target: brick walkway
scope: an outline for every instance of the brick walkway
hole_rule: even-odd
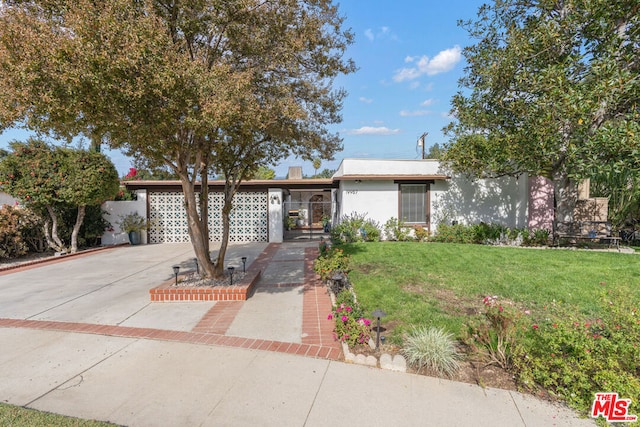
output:
[[[303,291],[302,328],[303,334],[302,343],[293,343],[224,335],[243,305],[244,301],[231,301],[217,302],[201,319],[191,331],[177,331],[160,329],[68,322],[0,318],[0,327],[23,328],[103,335],[109,336],[135,338],[243,348],[278,352],[334,360],[342,359],[341,347],[333,338],[333,323],[327,320],[327,315],[331,309],[331,302],[325,286],[321,283],[313,270],[313,260],[317,257],[318,249],[306,247],[304,251],[304,283],[285,283],[267,286],[273,287],[286,286],[304,286]],[[271,243],[264,252],[253,263],[263,269],[271,262],[279,262],[272,259],[279,249],[285,245]],[[21,272],[26,268],[37,268],[38,264],[20,268]]]

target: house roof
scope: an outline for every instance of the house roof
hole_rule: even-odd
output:
[[[308,190],[312,191],[325,190],[338,187],[341,181],[354,181],[358,180],[365,181],[423,181],[446,180],[451,178],[441,168],[439,161],[426,159],[422,160],[359,159],[343,159],[332,178],[324,179],[290,179],[256,180],[243,181],[240,185],[240,191],[264,190],[266,188],[279,188],[291,190]],[[130,189],[151,189],[155,191],[178,191],[182,188],[180,181],[125,181],[124,185]],[[215,189],[224,187],[225,182],[220,180],[209,181],[209,186]],[[199,189],[199,182],[195,186]]]
[[[344,181],[367,180],[382,180],[405,181],[415,181],[438,180],[443,180],[450,179],[450,176],[437,174],[431,175],[417,175],[419,174],[411,175],[385,174],[352,174],[333,177],[335,181]]]
[[[253,190],[263,190],[266,188],[278,188],[298,190],[320,190],[337,187],[338,183],[330,179],[304,179],[294,180],[290,179],[278,180],[249,180],[241,182],[240,186],[240,190],[250,191]],[[181,189],[181,182],[177,180],[157,181],[153,180],[134,180],[130,181],[125,181],[124,184],[127,188],[132,190],[141,189],[151,189],[155,191],[176,191]],[[219,180],[213,180],[208,183],[211,188],[221,188],[225,186],[225,181]],[[200,188],[200,183],[196,181],[196,188]]]

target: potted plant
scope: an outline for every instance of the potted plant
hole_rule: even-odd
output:
[[[329,232],[330,230],[330,226],[331,224],[329,216],[325,215],[323,215],[322,214],[321,221],[323,227],[323,231],[325,232]]]
[[[121,215],[118,224],[121,230],[127,233],[131,244],[134,245],[140,244],[140,236],[141,232],[147,228],[147,222],[145,218],[135,212],[130,213],[125,215]]]
[[[290,216],[286,216],[284,219],[284,221],[285,229],[288,231],[294,228],[296,224],[296,222],[294,218]]]
[[[300,208],[299,213],[296,221],[296,225],[299,227],[303,227],[305,225],[306,215],[305,211],[301,209]]]

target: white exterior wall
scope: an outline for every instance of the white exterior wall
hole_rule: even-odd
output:
[[[519,179],[508,177],[490,179],[470,180],[462,176],[457,175],[446,181],[437,181],[431,185],[431,230],[435,231],[439,223],[444,223],[449,225],[454,221],[467,225],[481,222],[501,224],[510,227],[527,228],[528,178],[522,175]]]
[[[113,231],[105,231],[101,239],[102,245],[112,245],[125,243],[129,242],[127,233],[123,232],[117,224],[120,220],[120,216],[135,212],[147,219],[147,194],[146,190],[137,190],[137,200],[133,201],[107,201],[102,205],[102,209],[105,213],[104,217],[111,225]],[[147,232],[141,232],[141,244],[147,244]]]
[[[510,227],[527,228],[528,207],[528,179],[525,175],[518,178],[507,177],[495,179],[471,180],[441,168],[437,160],[386,160],[364,159],[344,159],[334,177],[349,176],[365,176],[380,175],[381,180],[364,180],[358,183],[352,180],[341,180],[338,193],[339,217],[355,212],[366,213],[368,218],[375,220],[382,226],[391,217],[398,218],[398,185],[390,180],[384,180],[384,176],[394,175],[429,176],[450,176],[450,179],[437,179],[430,186],[430,228],[433,233],[440,222],[451,224],[453,220],[463,224],[472,224],[481,222],[501,224]]]
[[[435,175],[440,173],[439,168],[439,162],[436,160],[397,160],[375,159],[344,159],[333,177],[340,177],[346,175]]]
[[[11,206],[15,206],[19,204],[19,201],[15,198],[8,194],[3,192],[0,192],[0,206],[7,205]]]
[[[391,181],[363,181],[358,183],[354,181],[341,181],[339,191],[339,218],[356,212],[360,214],[366,214],[367,218],[378,222],[381,227],[392,217],[398,218],[398,185]]]
[[[283,191],[279,188],[268,188],[268,197],[269,233],[268,242],[282,242],[284,233],[283,216]]]

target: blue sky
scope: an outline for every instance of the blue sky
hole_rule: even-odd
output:
[[[343,122],[331,127],[331,131],[337,131],[343,139],[344,150],[336,154],[335,161],[324,161],[321,168],[336,169],[341,158],[390,158],[413,159],[419,158],[416,141],[423,132],[428,132],[426,147],[446,141],[441,129],[451,121],[449,114],[451,97],[459,90],[457,81],[462,76],[465,65],[461,50],[472,42],[465,31],[456,24],[459,19],[467,20],[475,17],[482,0],[459,0],[437,1],[405,0],[388,1],[382,0],[344,0],[339,3],[341,14],[346,17],[345,27],[350,27],[355,35],[355,41],[346,54],[356,62],[359,71],[336,80],[336,86],[346,89],[348,93],[342,112]],[[296,159],[288,159],[276,167],[277,177],[284,177],[289,165],[302,166],[305,174],[313,174],[311,163]],[[116,166],[121,175],[125,175],[132,163],[119,152],[105,150]],[[27,131],[11,129],[0,134],[0,147],[6,147],[9,141],[28,137]]]

